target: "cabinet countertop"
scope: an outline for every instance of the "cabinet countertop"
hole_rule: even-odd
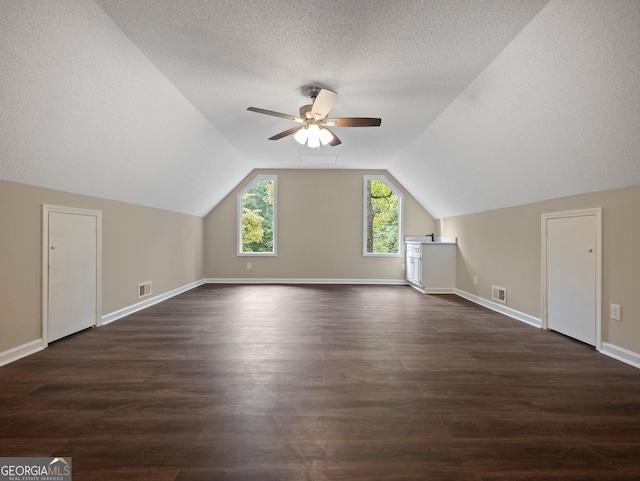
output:
[[[431,241],[431,236],[405,236],[405,243],[417,243],[433,245],[457,245],[457,237],[434,237],[435,241]]]

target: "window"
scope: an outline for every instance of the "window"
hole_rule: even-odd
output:
[[[238,255],[276,255],[276,221],[277,175],[259,175],[244,189],[238,195]]]
[[[364,178],[364,206],[363,210],[364,244],[363,255],[368,256],[402,256],[402,235],[403,195],[390,181],[383,176],[366,176]]]

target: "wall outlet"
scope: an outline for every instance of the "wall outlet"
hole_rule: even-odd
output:
[[[252,265],[251,263],[247,263],[247,270],[251,270],[252,269]]]
[[[478,285],[478,277],[476,276],[474,276],[473,280],[473,284],[476,285]]]
[[[610,307],[610,317],[611,319],[620,321],[621,319],[621,306],[616,304],[611,304]]]
[[[402,264],[402,271],[404,272],[406,269],[406,265],[404,264]]]

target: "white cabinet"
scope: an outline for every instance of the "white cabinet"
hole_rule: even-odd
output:
[[[426,293],[436,294],[439,293],[454,293],[456,285],[456,261],[457,245],[453,244],[422,244],[422,286]]]
[[[421,286],[422,278],[422,273],[421,250],[420,244],[407,244],[406,255],[406,280],[410,283],[416,286]]]
[[[453,243],[430,242],[426,243],[416,242],[406,242],[406,279],[414,287],[428,294],[443,294],[455,292],[456,276],[456,262],[457,244]]]

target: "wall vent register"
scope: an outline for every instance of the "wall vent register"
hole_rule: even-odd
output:
[[[506,288],[501,287],[493,285],[492,288],[492,300],[500,302],[506,304],[507,302],[507,292]]]
[[[150,296],[152,292],[152,283],[151,281],[148,281],[138,284],[138,299]]]

